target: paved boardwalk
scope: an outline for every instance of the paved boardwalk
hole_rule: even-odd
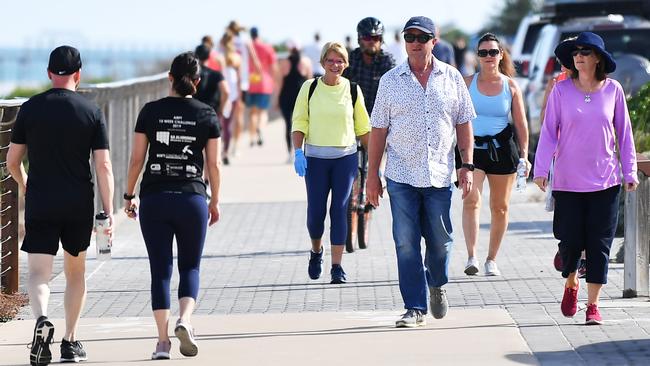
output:
[[[197,332],[204,348],[220,350],[216,355],[202,353],[197,362],[223,361],[229,364],[254,364],[253,360],[267,360],[270,365],[314,358],[310,346],[317,350],[316,364],[330,364],[336,356],[326,357],[330,348],[342,349],[342,364],[467,364],[478,362],[485,364],[602,365],[650,364],[650,304],[647,299],[622,300],[623,266],[615,263],[610,266],[609,284],[604,287],[601,309],[606,325],[584,327],[584,308],[572,319],[563,318],[559,310],[563,281],[551,265],[556,246],[551,230],[551,214],[544,212],[537,189],[531,185],[525,194],[513,193],[509,229],[497,261],[503,274],[499,277],[465,276],[463,271],[466,254],[460,222],[460,197],[456,192],[452,208],[455,242],[450,268],[450,283],[446,286],[451,307],[448,317],[439,322],[429,317],[427,328],[408,333],[394,330],[390,326],[402,311],[403,305],[398,287],[395,254],[391,235],[389,201],[385,198],[373,215],[370,249],[344,255],[343,265],[351,280],[346,285],[329,285],[327,274],[319,281],[309,281],[306,271],[309,245],[305,226],[306,210],[304,186],[287,163],[282,138],[283,123],[273,123],[268,127],[265,146],[241,149],[243,154],[223,170],[222,220],[208,232],[201,273],[201,286],[196,313]],[[107,262],[88,261],[88,295],[80,335],[88,334],[89,348],[102,363],[146,358],[155,332],[151,320],[148,264],[137,221],[121,220],[115,239],[114,258]],[[16,364],[28,354],[18,343],[28,341],[33,321],[17,321],[0,327],[0,365]],[[52,318],[62,318],[64,278],[60,273],[52,281],[52,297],[49,311]],[[483,259],[487,253],[488,209],[483,207],[478,256]],[[136,338],[118,358],[99,346]],[[267,357],[258,352],[245,353],[258,345]],[[103,329],[110,334],[103,338],[95,329]],[[586,300],[586,291],[580,289],[580,301]],[[178,280],[176,274],[171,285],[175,291]],[[30,319],[27,307],[20,316]],[[325,269],[329,267],[329,257],[325,255]]]

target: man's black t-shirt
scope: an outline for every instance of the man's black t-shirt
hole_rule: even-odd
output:
[[[203,178],[203,151],[209,138],[218,138],[220,134],[219,126],[216,114],[213,108],[193,98],[168,97],[146,104],[140,112],[134,132],[145,133],[149,141],[148,159],[140,188],[140,196],[155,192],[167,191],[174,192],[189,192],[196,193],[206,196],[206,188]]]
[[[206,67],[201,68],[200,76],[201,80],[197,86],[197,91],[194,96],[194,98],[210,106],[218,113],[220,109],[220,96],[219,83],[225,79],[222,73],[218,71],[212,70]]]
[[[25,214],[27,218],[38,219],[73,218],[86,218],[94,212],[92,175],[90,169],[90,151],[109,148],[105,121],[98,106],[72,90],[53,88],[30,99],[22,105],[13,128],[11,142],[17,144],[26,144],[29,162]]]

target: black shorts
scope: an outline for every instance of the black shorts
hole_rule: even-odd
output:
[[[56,255],[58,250],[60,241],[64,250],[75,257],[89,247],[91,235],[93,228],[93,215],[86,218],[79,218],[60,220],[52,220],[30,219],[26,218],[25,223],[25,236],[20,250],[30,253],[34,253]]]
[[[245,105],[247,98],[248,92],[246,91],[242,91],[242,101]]]
[[[473,161],[475,168],[483,171],[487,174],[502,175],[512,174],[516,172],[519,159],[518,149],[513,139],[509,139],[507,144],[505,144],[496,149],[497,151],[498,161],[491,160],[487,149],[478,149],[474,146]],[[456,169],[460,169],[461,165],[461,158],[457,148],[456,150]]]

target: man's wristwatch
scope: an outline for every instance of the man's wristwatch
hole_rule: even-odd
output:
[[[470,171],[474,171],[475,167],[476,166],[472,163],[462,163],[461,166],[461,168],[465,168],[469,170]]]
[[[126,193],[124,193],[123,196],[124,200],[132,200],[136,198],[136,194],[130,195]]]

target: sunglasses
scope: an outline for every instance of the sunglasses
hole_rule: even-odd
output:
[[[418,43],[424,44],[428,42],[430,40],[434,38],[432,35],[425,34],[421,34],[415,35],[416,34],[404,33],[403,37],[406,43],[412,43],[416,41],[416,39]]]
[[[377,36],[365,35],[360,38],[364,41],[368,42],[373,41],[377,42],[382,41],[382,36]]]
[[[477,52],[478,57],[482,57],[481,58],[489,56],[494,57],[495,57],[500,54],[500,50],[498,49],[479,49]]]
[[[593,53],[593,49],[589,48],[577,48],[573,50],[572,49],[571,54],[574,58],[575,57],[579,54],[583,56],[588,56],[592,54]]]

